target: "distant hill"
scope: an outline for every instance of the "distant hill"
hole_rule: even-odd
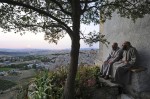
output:
[[[28,55],[30,53],[24,52],[10,52],[4,51],[0,51],[0,55],[4,55],[17,56],[21,56]]]
[[[55,50],[41,49],[6,49],[0,48],[0,55],[4,55],[15,56],[20,56],[35,55],[46,55],[56,53],[63,53],[70,52],[70,49],[65,49],[59,50],[53,49]],[[95,50],[94,48],[82,48],[79,50],[83,51],[84,50],[90,50],[94,49]]]
[[[79,50],[97,50],[99,48],[82,48]]]
[[[4,56],[2,55],[16,56],[21,56],[34,55],[47,55],[53,53],[60,52],[64,50],[59,51],[61,50],[54,50],[40,49],[0,49],[0,55]]]
[[[10,49],[0,48],[0,51],[11,52],[25,52],[38,51],[47,51],[45,50],[49,51],[46,49]]]

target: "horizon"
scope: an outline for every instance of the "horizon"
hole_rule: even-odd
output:
[[[71,41],[69,35],[66,34],[63,39],[58,40],[58,43],[56,44],[52,43],[48,43],[48,41],[44,40],[44,33],[37,33],[37,34],[29,32],[30,31],[26,31],[26,33],[22,35],[21,35],[18,33],[9,32],[5,33],[2,33],[2,29],[0,29],[1,33],[0,34],[0,46],[1,44],[0,48],[3,49],[71,49]],[[93,24],[86,26],[87,25],[82,25],[81,27],[81,31],[86,34],[90,32],[96,30],[94,31],[99,31],[99,25],[95,26]],[[99,48],[99,43],[93,44],[94,45],[90,47],[89,45],[85,44],[83,40],[81,38],[80,42],[80,46],[81,50],[83,48]]]
[[[72,48],[59,49],[47,49],[35,48],[0,48],[0,50],[70,50]],[[93,47],[89,47],[87,48],[80,48],[80,50],[85,49],[100,49],[98,48]]]

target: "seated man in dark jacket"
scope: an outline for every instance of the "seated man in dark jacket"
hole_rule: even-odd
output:
[[[123,58],[119,61],[113,64],[114,76],[114,78],[115,82],[116,82],[120,84],[126,85],[130,83],[130,79],[131,73],[129,70],[131,67],[135,65],[137,58],[137,50],[133,47],[132,46],[129,41],[125,41],[127,42],[124,42],[123,47]]]

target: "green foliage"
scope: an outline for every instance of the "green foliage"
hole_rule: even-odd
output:
[[[24,68],[29,64],[25,63],[21,63],[23,64],[12,64],[6,67],[13,68],[20,68],[20,69]]]
[[[71,17],[70,13],[71,7],[70,3],[66,3],[64,0],[60,0],[55,2],[55,0],[24,0],[26,1],[18,0],[11,0],[9,1],[0,1],[0,18],[4,21],[0,21],[0,28],[1,26],[4,30],[4,32],[7,31],[20,32],[21,36],[22,35],[26,32],[24,31],[31,31],[35,33],[40,32],[45,32],[45,40],[47,40],[50,42],[58,43],[56,41],[63,37],[65,33],[64,29],[67,24],[70,24],[71,22]],[[62,9],[59,7],[62,6],[63,10],[63,11],[61,11]],[[63,26],[64,24],[65,26]]]
[[[65,71],[68,69],[66,69],[62,67],[63,68],[61,68],[56,71],[50,71],[52,72],[45,71],[40,73],[36,78],[34,82],[35,86],[35,91],[31,90],[34,91],[30,93],[32,94],[29,95],[31,99],[60,99],[60,98],[62,95],[64,88],[65,80],[67,76],[67,72]]]
[[[45,57],[41,59],[41,62],[50,62],[50,59],[46,57]]]
[[[94,92],[96,88],[100,87],[100,83],[98,79],[98,76],[100,72],[99,71],[99,67],[79,67],[79,69],[77,75],[75,85],[76,83],[76,91],[75,89],[76,93],[76,99],[90,99],[92,97],[93,93]]]
[[[135,22],[135,20],[139,18],[143,18],[145,14],[150,14],[150,1],[148,0],[115,0],[111,1],[107,0],[101,0],[104,2],[100,3],[103,5],[100,7],[101,15],[101,21],[104,22],[106,21],[104,20],[111,19],[112,15],[112,13],[116,11],[118,15],[119,14],[121,17],[125,17],[131,19]]]
[[[54,71],[49,71],[51,72],[45,71],[40,73],[36,78],[34,82],[35,86],[34,89],[36,90],[30,90],[30,95],[29,95],[31,99],[61,99],[61,97],[63,94],[64,87],[67,75],[67,72],[68,68],[66,67],[62,67]],[[92,91],[93,93],[94,89],[100,86],[99,83],[98,79],[99,71],[99,67],[79,67],[79,72],[78,70],[77,76],[75,82],[76,90],[75,88],[76,94],[76,99],[87,99],[92,96]]]
[[[14,69],[12,68],[8,68],[0,67],[0,72],[4,71],[8,71]]]
[[[107,46],[110,42],[109,43],[105,37],[106,36],[98,32],[94,31],[92,32],[90,32],[87,36],[83,36],[84,42],[89,45],[92,46],[94,43],[101,42]]]

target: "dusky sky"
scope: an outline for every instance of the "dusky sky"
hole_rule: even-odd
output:
[[[58,41],[57,45],[53,43],[48,43],[48,41],[45,41],[44,38],[44,33],[39,33],[35,34],[30,32],[27,32],[23,35],[22,36],[18,33],[14,34],[16,33],[11,32],[5,33],[1,32],[0,35],[0,48],[18,49],[30,48],[35,49],[69,49],[71,46],[71,41],[69,36],[67,35],[62,39]],[[85,25],[81,25],[81,31],[82,31],[86,34],[91,31],[91,32],[95,30],[95,31],[99,31],[99,25],[94,26],[93,24],[87,26]],[[80,41],[81,45],[81,48],[89,48],[89,45],[86,45],[83,41],[83,40]],[[98,43],[97,43],[90,47],[93,48],[97,48],[99,47]]]

